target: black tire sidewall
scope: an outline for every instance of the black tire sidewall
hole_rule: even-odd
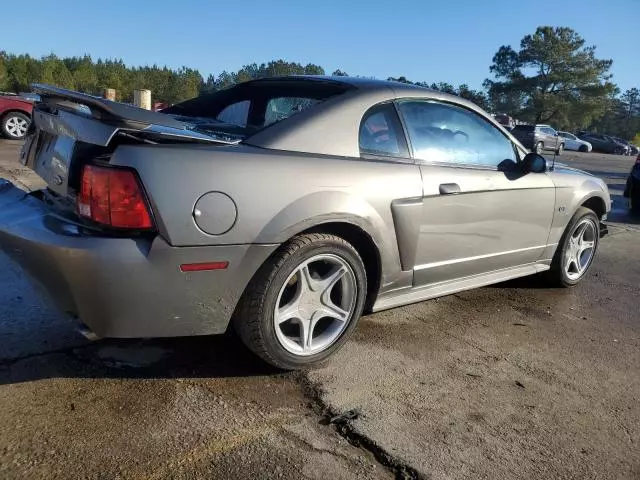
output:
[[[5,138],[15,140],[21,140],[26,136],[19,137],[13,136],[8,132],[7,127],[7,123],[10,118],[16,117],[21,118],[29,122],[32,120],[26,115],[20,112],[10,112],[5,115],[2,119],[0,123],[0,129],[2,132],[2,134]]]
[[[281,264],[271,281],[263,300],[261,309],[263,313],[260,323],[260,333],[266,349],[277,365],[283,368],[299,368],[321,362],[334,353],[345,343],[355,327],[363,311],[367,288],[367,280],[363,262],[355,249],[345,242],[329,239],[324,239],[313,242],[298,249]],[[356,303],[348,324],[337,340],[325,350],[309,356],[300,356],[288,352],[277,339],[273,317],[280,290],[289,276],[301,263],[310,258],[322,254],[329,254],[338,256],[349,264],[355,276],[357,289]]]
[[[543,143],[541,142],[537,142],[535,146],[534,144],[534,153],[539,154],[541,154],[544,149]]]
[[[552,269],[557,276],[560,284],[569,287],[574,286],[581,282],[585,277],[593,262],[599,246],[600,234],[600,230],[599,219],[593,211],[581,206],[572,218],[564,232],[560,243],[560,247],[556,253],[556,257],[553,259],[554,264]],[[576,225],[588,216],[593,221],[595,229],[594,248],[594,252],[589,263],[581,277],[577,279],[572,279],[567,276],[564,263],[565,252],[569,245],[569,238],[574,230]]]

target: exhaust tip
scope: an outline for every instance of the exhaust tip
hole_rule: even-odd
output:
[[[88,340],[92,342],[96,341],[101,339],[101,337],[99,336],[89,328],[86,324],[82,323],[77,328],[78,332],[82,335]]]

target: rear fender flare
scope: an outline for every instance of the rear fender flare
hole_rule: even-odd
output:
[[[370,236],[379,252],[382,266],[382,272],[391,272],[399,269],[399,258],[397,245],[391,234],[386,232],[390,229],[380,214],[374,207],[363,200],[344,192],[336,191],[318,192],[303,197],[291,203],[285,207],[267,223],[256,238],[255,243],[284,243],[299,233],[315,228],[327,223],[347,223],[357,226]]]

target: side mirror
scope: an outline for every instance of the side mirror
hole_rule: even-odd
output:
[[[534,153],[528,153],[524,158],[522,164],[523,169],[525,173],[540,173],[545,172],[547,168],[547,164],[546,159],[542,156],[538,154]]]

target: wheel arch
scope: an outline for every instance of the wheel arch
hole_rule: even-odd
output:
[[[579,207],[584,207],[589,209],[593,211],[597,215],[599,219],[602,219],[602,216],[607,212],[605,200],[601,197],[597,195],[594,195],[582,201]]]
[[[380,252],[374,240],[369,233],[360,226],[346,221],[328,221],[316,225],[306,230],[297,233],[296,235],[311,233],[325,233],[335,235],[349,242],[358,252],[363,261],[367,277],[367,293],[365,301],[365,311],[370,311],[377,297],[380,288],[382,273],[382,265]]]
[[[18,108],[11,108],[7,110],[6,110],[1,113],[0,114],[0,121],[2,121],[5,117],[11,113],[20,113],[30,118],[31,120],[32,116],[31,112],[26,111]]]

